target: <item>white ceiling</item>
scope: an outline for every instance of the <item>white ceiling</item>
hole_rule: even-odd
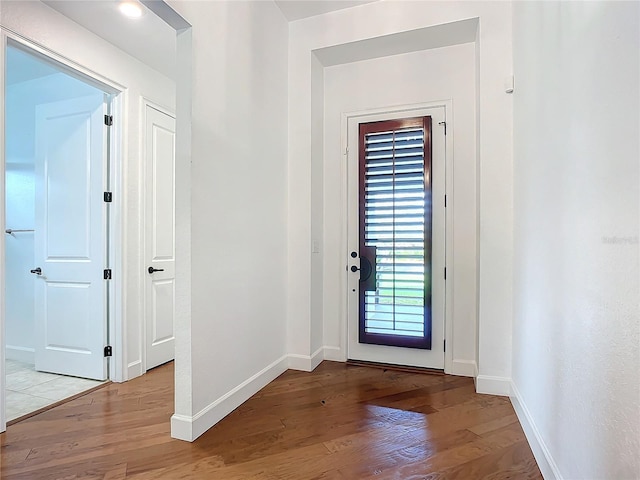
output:
[[[319,49],[315,51],[316,56],[324,66],[331,66],[388,56],[475,42],[476,34],[478,27],[478,18],[471,18],[465,20],[386,35]]]
[[[132,19],[124,17],[118,9],[120,1],[114,0],[42,0],[45,4],[101,37],[134,57],[170,78],[175,78],[176,44],[176,34],[175,30],[141,4],[144,13],[140,18]]]
[[[288,21],[293,21],[352,7],[374,2],[378,0],[274,0]]]
[[[122,50],[170,78],[175,78],[176,42],[176,31],[141,3],[144,13],[139,19],[130,19],[123,16],[117,8],[121,0],[42,0],[46,5],[91,31]],[[288,21],[293,21],[374,2],[379,0],[274,0]]]

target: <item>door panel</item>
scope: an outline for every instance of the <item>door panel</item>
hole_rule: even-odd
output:
[[[92,170],[91,141],[91,123],[90,112],[81,111],[60,115],[49,115],[46,120],[47,129],[45,133],[47,140],[48,155],[44,163],[47,186],[44,185],[46,209],[45,219],[46,223],[45,237],[46,259],[61,259],[81,261],[89,260],[91,252],[91,193],[89,188]]]
[[[175,271],[175,192],[174,184],[175,162],[175,122],[174,118],[147,105],[146,110],[146,199],[145,203],[146,217],[145,232],[146,238],[145,252],[146,298],[145,302],[146,314],[146,370],[174,359]]]
[[[348,143],[359,148],[349,148],[349,251],[355,253],[355,258],[350,258],[348,334],[348,359],[442,369],[444,365],[444,268],[445,226],[444,222],[445,164],[445,145],[443,128],[431,128],[444,120],[444,107],[423,109],[418,117],[384,119],[362,117],[349,120]],[[367,263],[371,264],[372,275],[366,276]],[[362,270],[352,272],[358,265]]]
[[[431,263],[431,147],[430,143],[431,117],[417,118],[360,124],[359,194],[360,198],[360,259],[373,264],[376,281],[371,285],[364,286],[361,273],[360,283],[359,342],[364,343],[413,348],[431,348]]]
[[[35,297],[36,335],[35,364],[36,370],[101,380],[108,378],[103,349],[106,344],[105,285],[103,278],[105,251],[105,218],[103,194],[106,139],[103,117],[105,110],[104,94],[100,94],[37,106],[36,112],[36,163],[35,167],[36,187],[35,266],[42,270],[36,281]]]
[[[173,339],[173,317],[172,315],[174,299],[174,279],[168,279],[166,280],[159,280],[153,281],[153,292],[152,305],[154,309],[152,316],[153,320],[152,335],[151,341],[153,345],[157,345],[168,340]]]
[[[73,352],[81,354],[91,354],[90,350],[86,347],[91,341],[90,337],[91,333],[88,322],[78,320],[84,319],[84,314],[89,310],[92,296],[91,284],[86,282],[59,282],[45,281],[44,315],[45,319],[45,343],[49,349],[57,349],[66,352]],[[66,312],[61,316],[58,312]]]

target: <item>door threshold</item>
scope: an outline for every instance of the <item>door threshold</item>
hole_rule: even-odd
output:
[[[101,384],[79,393],[66,398],[62,399],[33,411],[11,420],[6,422],[6,426],[8,427],[17,423],[45,412],[59,406],[91,393],[104,387],[112,383],[112,382],[108,380]]]
[[[395,371],[400,371],[410,373],[414,373],[444,376],[445,374],[444,370],[431,368],[410,366],[405,365],[389,364],[368,361],[348,359],[346,363],[349,365],[369,367]]]

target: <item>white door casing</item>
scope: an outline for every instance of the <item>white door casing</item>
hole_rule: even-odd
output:
[[[441,123],[446,121],[445,106],[433,106],[405,112],[380,113],[349,116],[347,120],[347,203],[348,207],[347,224],[348,252],[359,252],[359,158],[359,124],[377,121],[424,116],[432,116],[432,196],[433,205],[432,232],[432,346],[431,350],[366,344],[358,342],[359,307],[359,272],[348,272],[347,331],[347,359],[438,369],[444,369],[445,364],[444,351],[445,325],[445,282],[444,278],[446,237],[445,233],[446,221],[444,198],[446,190],[446,140]],[[345,258],[346,264],[359,266],[359,255],[357,259]]]
[[[145,108],[145,226],[145,286],[146,370],[174,359],[175,353],[174,327],[175,305],[175,118],[146,103]]]
[[[106,298],[107,283],[102,276],[105,267],[106,245],[105,203],[103,197],[106,174],[107,135],[103,117],[106,110],[105,95],[101,94],[41,105],[36,108],[36,154],[35,163],[36,197],[34,269],[42,269],[35,282],[35,362],[37,370],[100,380],[107,379],[107,361],[104,356],[104,347],[107,343]]]
[[[6,431],[6,395],[5,386],[6,382],[5,369],[5,314],[6,296],[5,275],[6,270],[5,249],[5,239],[0,237],[0,351],[0,433]],[[0,184],[6,186],[5,173],[6,169],[5,148],[5,135],[6,125],[5,102],[5,93],[0,94],[0,124],[3,126],[0,130]],[[6,65],[5,59],[6,53],[6,38],[0,28],[0,65]],[[0,196],[0,224],[6,228],[5,207],[5,199]],[[5,92],[5,68],[0,68],[0,92]]]

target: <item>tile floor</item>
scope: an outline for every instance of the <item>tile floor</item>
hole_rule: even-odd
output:
[[[7,359],[6,364],[6,407],[7,421],[9,421],[64,399],[95,387],[104,382],[35,371],[34,365]]]

